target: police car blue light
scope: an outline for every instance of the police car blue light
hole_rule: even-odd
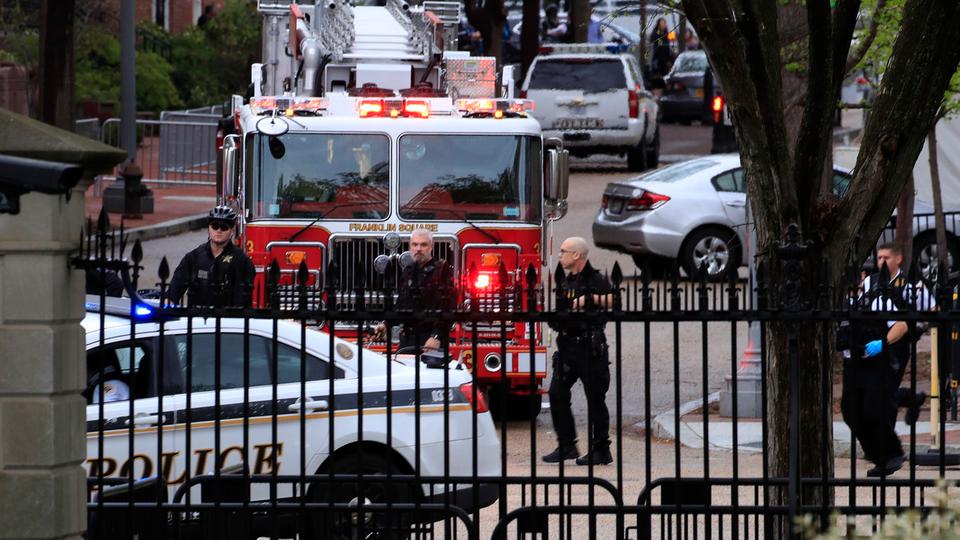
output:
[[[153,313],[153,309],[148,306],[140,304],[135,306],[133,310],[134,317],[138,319],[144,319],[150,317]]]

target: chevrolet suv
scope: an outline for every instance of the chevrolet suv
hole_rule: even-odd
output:
[[[536,102],[535,116],[540,121],[544,137],[560,137],[572,155],[609,154],[626,155],[628,170],[640,171],[656,167],[659,161],[659,106],[653,95],[644,88],[640,69],[635,58],[614,44],[575,44],[544,47],[547,52],[535,58],[523,83],[521,95]]]

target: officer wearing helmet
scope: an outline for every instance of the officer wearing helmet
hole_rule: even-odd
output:
[[[237,220],[237,213],[232,207],[221,205],[210,210],[208,224],[208,240],[185,255],[176,269],[170,283],[168,298],[171,304],[181,304],[186,292],[190,306],[239,307],[246,307],[250,305],[253,280],[255,271],[252,263],[245,253],[232,242]]]

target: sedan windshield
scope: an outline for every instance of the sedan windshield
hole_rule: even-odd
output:
[[[247,140],[254,145],[254,151],[249,154],[253,162],[248,164],[252,211],[255,217],[355,219],[385,219],[389,213],[389,140],[387,136],[376,134],[350,134],[288,133],[278,137],[253,134]]]
[[[610,58],[575,58],[538,60],[533,69],[528,89],[582,90],[586,92],[601,92],[626,89],[626,78],[623,64],[618,56]]]
[[[399,201],[401,218],[412,220],[490,220],[540,222],[541,177],[540,142],[539,137],[504,135],[408,135],[401,136],[399,144]]]

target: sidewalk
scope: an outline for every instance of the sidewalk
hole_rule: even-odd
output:
[[[652,432],[655,437],[670,440],[679,439],[683,446],[699,449],[703,448],[705,443],[702,400],[695,400],[679,406],[680,419],[678,436],[675,410],[667,411],[656,416],[653,420]],[[707,428],[710,450],[734,451],[734,425],[731,418],[722,417],[712,411],[708,415]],[[736,422],[736,451],[744,453],[757,453],[762,451],[762,423],[756,418],[743,418]],[[834,446],[835,455],[849,457],[851,445],[851,433],[848,427],[836,414],[833,424]],[[916,454],[926,453],[930,447],[930,435],[929,400],[921,412],[920,418],[916,425]],[[960,424],[947,421],[944,439],[947,454],[960,454]],[[898,421],[895,428],[902,442],[905,451],[909,452],[911,432],[911,428],[902,421]],[[708,396],[708,404],[716,403],[719,399],[719,392]]]
[[[153,191],[154,203],[154,212],[147,214],[138,219],[124,219],[122,214],[108,213],[112,227],[119,228],[122,220],[126,232],[130,234],[130,242],[136,239],[145,240],[182,233],[186,231],[204,228],[207,214],[216,203],[216,187],[212,185],[169,185],[161,186],[146,184]],[[86,193],[86,216],[96,222],[103,204],[102,191],[114,181],[105,180],[89,187]]]

